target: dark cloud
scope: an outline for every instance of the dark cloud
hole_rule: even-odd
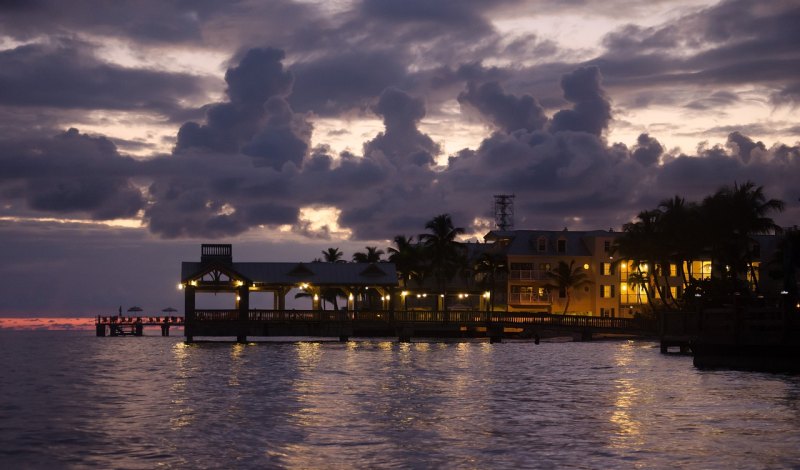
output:
[[[320,115],[334,115],[354,109],[366,109],[371,101],[386,88],[391,86],[402,87],[407,78],[406,64],[402,53],[390,50],[365,50],[326,54],[314,60],[299,62],[292,65],[291,70],[296,77],[293,94],[290,99],[292,106],[299,111],[312,111]]]
[[[134,216],[145,207],[145,200],[139,189],[133,185],[131,177],[139,174],[138,164],[134,160],[119,155],[114,144],[104,137],[93,137],[80,133],[74,128],[53,138],[36,141],[8,141],[0,143],[0,187],[6,188],[3,192],[7,200],[23,199],[30,209],[50,213],[76,216],[81,215],[97,220],[104,220]]]
[[[237,65],[228,69],[225,76],[229,101],[211,106],[207,112],[207,123],[203,125],[193,122],[186,122],[179,130],[175,153],[202,151],[229,153],[241,152],[254,158],[257,166],[269,166],[279,170],[287,161],[299,166],[307,151],[312,126],[301,116],[294,113],[286,100],[292,89],[293,78],[291,73],[283,68],[284,52],[273,48],[248,50]]]
[[[564,76],[561,80],[561,84],[565,99],[574,104],[573,109],[559,111],[553,116],[550,128],[552,132],[567,131],[579,131],[599,135],[606,129],[611,118],[611,106],[600,85],[601,79],[600,70],[596,67],[584,67]]]
[[[800,34],[796,25],[800,19],[800,9],[795,1],[785,0],[771,2],[768,8],[764,8],[762,3],[749,0],[727,0],[705,9],[687,14],[676,20],[657,27],[644,28],[633,25],[628,25],[606,36],[604,43],[607,49],[606,53],[590,62],[601,67],[616,96],[621,96],[633,89],[645,87],[658,87],[662,93],[675,93],[673,87],[700,87],[759,84],[786,89],[793,83],[800,72],[800,52],[794,45],[800,41]],[[701,102],[690,103],[704,109],[725,103]]]
[[[0,104],[11,106],[149,111],[169,116],[181,111],[180,100],[192,98],[201,94],[202,79],[186,74],[161,72],[143,69],[125,68],[104,63],[94,57],[91,47],[83,43],[65,40],[61,40],[51,44],[34,44],[21,46],[0,52]]]
[[[632,152],[632,157],[643,166],[650,166],[656,164],[664,150],[662,145],[654,138],[646,134],[642,134],[637,138],[637,143]]]
[[[757,150],[762,152],[766,151],[765,145],[761,142],[754,142],[753,140],[737,131],[738,132],[732,132],[728,137],[728,144],[732,149],[732,153],[740,159],[746,164],[750,162],[753,152]]]
[[[547,122],[547,118],[542,108],[534,98],[529,95],[518,97],[504,93],[500,85],[496,82],[491,82],[480,85],[470,82],[466,91],[459,94],[458,100],[462,105],[467,104],[473,107],[486,117],[498,128],[510,133],[521,129],[530,131],[542,129]]]
[[[53,31],[80,30],[89,38],[125,37],[133,44],[176,44],[192,40],[202,48],[242,48],[226,72],[226,99],[203,108],[205,119],[183,118],[173,155],[137,161],[122,157],[118,148],[97,140],[60,161],[50,149],[37,159],[42,139],[3,146],[26,149],[25,158],[4,158],[1,198],[9,204],[42,213],[82,212],[97,218],[143,210],[150,230],[161,237],[229,237],[259,226],[294,225],[297,234],[326,235],[298,217],[302,207],[335,207],[341,210],[340,224],[352,230],[355,238],[389,238],[398,233],[416,233],[431,214],[449,211],[467,225],[476,217],[489,217],[492,193],[517,193],[518,215],[539,227],[619,225],[638,211],[678,190],[694,195],[748,175],[760,178],[780,195],[787,192],[782,176],[797,170],[797,148],[790,146],[769,147],[748,137],[753,134],[745,121],[724,147],[704,148],[693,156],[665,154],[658,135],[642,134],[631,146],[609,145],[602,137],[611,122],[611,95],[618,106],[666,104],[711,112],[743,101],[727,84],[754,83],[768,86],[775,98],[790,102],[797,79],[790,80],[795,52],[794,10],[788,1],[757,9],[754,3],[730,1],[681,15],[675,22],[649,27],[626,25],[604,38],[604,54],[577,64],[560,46],[534,35],[500,33],[493,25],[492,12],[534,7],[479,1],[375,1],[357,2],[352,9],[319,11],[280,1],[268,5],[165,2],[127,15],[136,5],[124,2],[98,9],[92,19],[85,3],[77,2],[70,11],[41,23]],[[24,46],[6,51],[8,68],[0,69],[0,78],[21,71],[35,83],[35,73],[51,62],[64,70],[64,83],[81,93],[98,92],[87,99],[52,96],[48,106],[99,108],[163,110],[172,119],[199,111],[174,104],[195,94],[199,88],[181,88],[182,83],[199,84],[199,78],[112,67],[96,58],[90,46],[62,42],[57,46]],[[454,97],[467,109],[472,107],[498,129],[478,146],[452,155],[445,167],[434,166],[442,148],[420,126],[452,119]],[[312,118],[352,116],[371,111],[383,120],[384,130],[363,143],[363,155],[335,154],[323,145],[311,149]],[[82,90],[76,82],[94,72],[99,77],[140,77],[141,89],[131,84],[120,98],[104,88],[107,78]],[[54,10],[46,1],[43,8],[14,13],[15,27],[7,17],[0,20],[11,36],[22,37],[31,32],[32,17]],[[104,181],[90,185],[80,168],[99,168]],[[536,2],[545,12],[576,5]],[[269,48],[250,48],[254,44],[281,44],[288,52]],[[103,198],[103,207],[92,207],[88,200]],[[168,24],[169,15],[187,15]],[[120,141],[123,150],[137,144]],[[554,114],[548,123],[544,109]]]
[[[285,163],[290,162],[299,167],[308,150],[312,127],[303,117],[294,113],[285,99],[278,97],[272,97],[265,104],[266,118],[264,126],[242,149],[243,154],[254,157],[256,166],[269,166],[279,171]]]
[[[426,113],[424,102],[418,98],[414,98],[405,92],[395,88],[388,88],[382,92],[377,103],[373,108],[374,112],[383,118],[385,131],[364,145],[364,154],[371,157],[378,152],[396,166],[404,166],[408,165],[423,166],[434,164],[434,156],[440,152],[439,146],[427,135],[420,132],[417,126]]]
[[[200,1],[187,3],[178,1],[153,2],[122,1],[107,3],[100,3],[89,0],[77,0],[70,3],[68,8],[57,0],[37,0],[26,2],[12,2],[12,4],[25,3],[25,8],[3,8],[3,13],[0,17],[0,27],[5,33],[21,39],[36,37],[46,30],[57,34],[77,30],[100,35],[116,36],[123,35],[140,41],[157,42],[174,42],[195,41],[201,39],[203,23],[221,7],[214,2]]]

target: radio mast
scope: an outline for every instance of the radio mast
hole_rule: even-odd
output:
[[[494,208],[495,224],[498,229],[502,231],[513,230],[514,224],[514,201],[515,195],[511,194],[512,195],[494,195]]]

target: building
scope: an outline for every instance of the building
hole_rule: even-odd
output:
[[[502,249],[506,257],[507,277],[504,298],[496,294],[495,308],[505,303],[507,311],[538,311],[550,313],[562,313],[569,299],[569,313],[586,315],[619,316],[620,308],[618,293],[620,289],[619,276],[615,275],[613,251],[614,242],[620,233],[605,231],[576,231],[514,230],[514,231],[490,231],[485,237],[486,242]],[[590,283],[568,292],[548,288],[552,281],[547,275],[562,261],[584,271]]]
[[[681,264],[654,265],[629,259],[617,252],[616,242],[623,233],[610,230],[564,231],[531,230],[493,231],[484,236],[483,252],[494,253],[504,258],[506,269],[493,299],[493,308],[511,312],[520,311],[538,311],[550,313],[563,313],[569,301],[567,314],[615,317],[632,317],[650,310],[653,303],[669,306],[684,295],[684,289],[691,280],[709,279],[712,275],[712,263],[710,259],[686,261]],[[755,258],[751,263],[752,269],[747,274],[747,281],[752,289],[758,284],[760,291],[778,295],[780,290],[767,274],[767,262],[775,252],[777,237],[773,235],[756,236]],[[548,274],[561,262],[582,270],[589,282],[568,292],[548,288],[552,281]]]

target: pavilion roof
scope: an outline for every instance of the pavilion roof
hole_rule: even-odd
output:
[[[398,282],[395,263],[364,263],[292,262],[232,262],[225,264],[225,268],[242,279],[246,279],[256,284],[283,286],[289,286],[305,283],[316,285],[343,286],[396,286]],[[187,281],[208,270],[210,264],[199,262],[182,262],[181,279]]]

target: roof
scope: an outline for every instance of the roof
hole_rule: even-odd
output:
[[[507,249],[507,254],[513,256],[535,255],[548,256],[592,256],[589,245],[588,240],[595,237],[610,238],[617,238],[621,232],[612,232],[604,230],[582,231],[574,231],[564,230],[560,231],[542,230],[515,230],[513,231],[493,231],[488,233],[484,239],[493,241],[505,239],[510,240]],[[557,252],[557,242],[561,239],[566,240],[566,252]],[[538,251],[538,242],[539,238],[544,238],[547,242],[545,251]]]
[[[374,285],[393,286],[397,285],[397,275],[394,263],[339,263],[317,262],[302,263],[294,262],[232,262],[223,266],[228,269],[257,284],[272,285],[295,285],[301,283],[309,283],[313,285],[358,286],[370,286]],[[185,281],[191,279],[208,270],[209,264],[200,262],[182,262],[181,278]]]

